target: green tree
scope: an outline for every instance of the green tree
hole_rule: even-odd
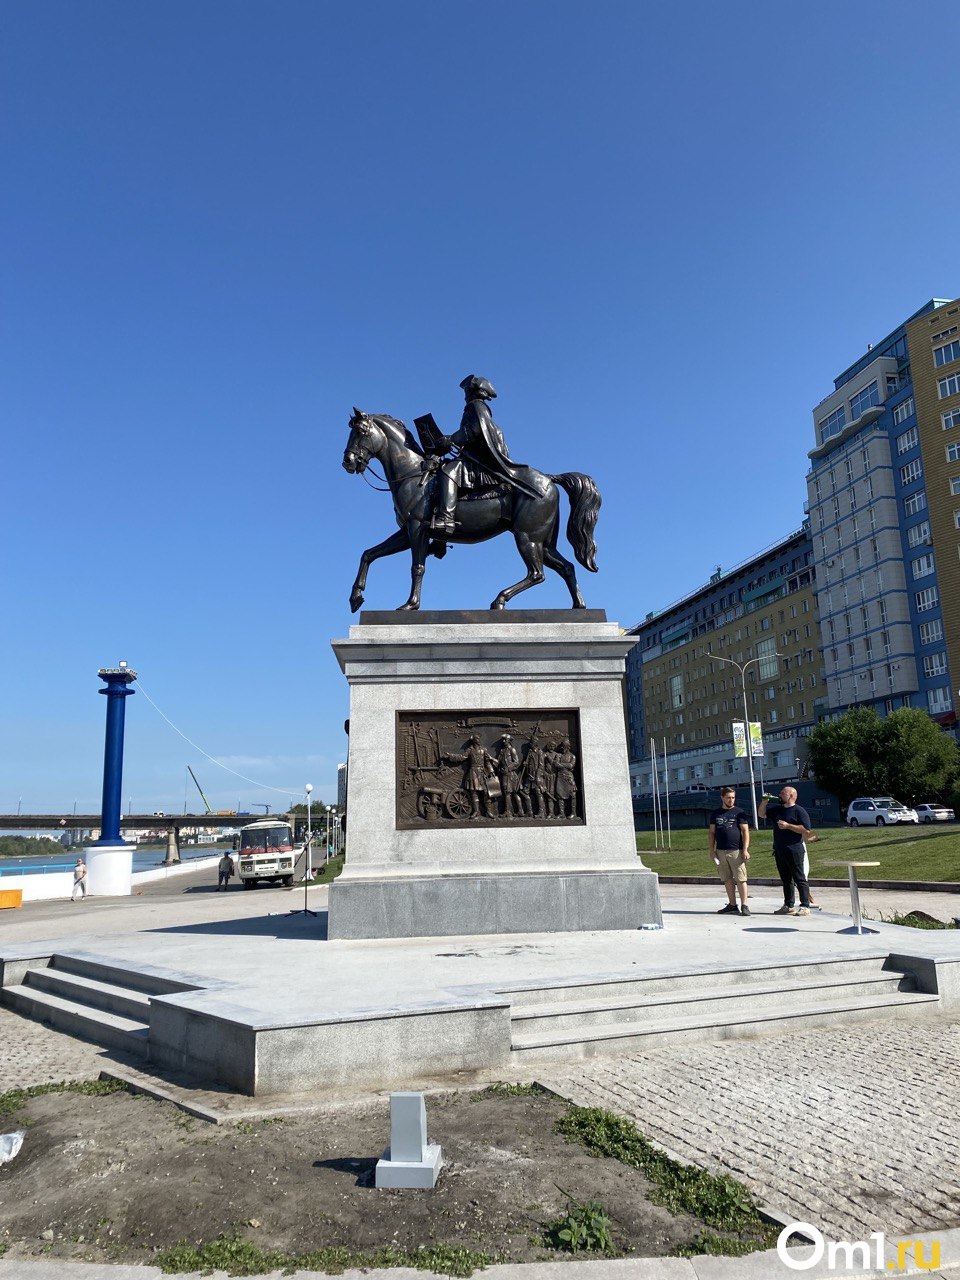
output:
[[[0,857],[32,857],[41,856],[48,857],[52,854],[65,853],[67,852],[55,836],[37,838],[17,836],[2,836],[0,840]]]
[[[892,794],[908,805],[942,798],[954,782],[960,769],[960,751],[954,738],[939,728],[922,710],[915,708],[902,708],[883,720],[883,738],[888,780],[887,794]]]
[[[854,708],[837,719],[819,724],[809,737],[809,762],[822,786],[837,795],[843,805],[858,795],[890,794],[908,804],[939,798],[947,792],[960,771],[960,750],[952,736],[945,733],[919,708],[903,708],[881,720],[871,708]]]

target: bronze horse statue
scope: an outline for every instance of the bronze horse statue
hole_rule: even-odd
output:
[[[501,590],[489,608],[500,610],[517,594],[544,581],[544,565],[558,573],[567,585],[574,609],[585,608],[573,564],[556,550],[559,527],[559,484],[569,496],[571,507],[566,533],[579,563],[592,572],[597,572],[594,531],[602,499],[592,477],[578,473],[548,475],[517,463],[515,469],[524,489],[502,480],[459,496],[456,506],[454,531],[438,535],[431,523],[439,458],[423,450],[402,422],[385,414],[368,414],[354,408],[342,466],[350,473],[362,475],[373,457],[380,462],[393,499],[399,531],[363,552],[349,602],[354,613],[363,605],[368,569],[375,560],[410,549],[412,560],[411,594],[400,610],[419,610],[422,580],[428,555],[445,556],[447,544],[468,544],[482,542],[510,530],[528,572],[523,579]]]

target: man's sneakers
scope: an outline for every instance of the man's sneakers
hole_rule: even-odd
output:
[[[737,906],[733,903],[729,903],[719,910],[716,914],[740,914]]]
[[[794,915],[799,914],[796,907],[785,905],[773,912],[774,915]]]
[[[810,911],[808,907],[801,906],[796,910],[796,915],[801,916],[810,916]]]

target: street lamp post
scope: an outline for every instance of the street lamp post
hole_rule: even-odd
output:
[[[310,880],[312,873],[311,859],[312,839],[311,808],[311,797],[313,788],[312,784],[306,784],[305,788],[307,805],[307,840],[305,858],[305,869],[304,871],[305,879]]]
[[[727,663],[736,667],[740,673],[741,679],[744,716],[744,727],[746,742],[754,830],[759,830],[759,822],[755,786],[755,778],[753,764],[753,756],[745,678],[746,668],[753,663],[759,663],[761,658],[755,657],[742,664],[730,659],[711,654],[711,659]],[[782,655],[777,654],[768,655],[779,659]]]

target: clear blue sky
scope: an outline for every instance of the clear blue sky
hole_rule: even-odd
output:
[[[957,246],[960,7],[952,0],[823,3],[423,2],[33,0],[1,8],[2,180],[5,585],[0,810],[98,809],[104,709],[95,670],[126,658],[163,711],[206,751],[260,782],[333,796],[348,696],[328,641],[349,627],[347,599],[360,551],[393,530],[390,501],[340,469],[351,405],[411,419],[428,410],[452,430],[462,407],[459,380],[476,371],[497,386],[496,412],[514,456],[548,471],[587,470],[602,489],[599,575],[582,574],[587,602],[628,626],[800,524],[812,406],[830,390],[832,376],[928,298],[960,294]],[[137,810],[183,806],[185,763],[192,763],[216,808],[285,800],[221,772],[181,741],[141,696],[129,700],[125,792]],[[483,607],[521,572],[513,544],[505,539],[428,564],[424,607]],[[372,569],[367,606],[394,607],[407,596],[407,557]],[[516,604],[561,607],[564,587],[555,578]]]

